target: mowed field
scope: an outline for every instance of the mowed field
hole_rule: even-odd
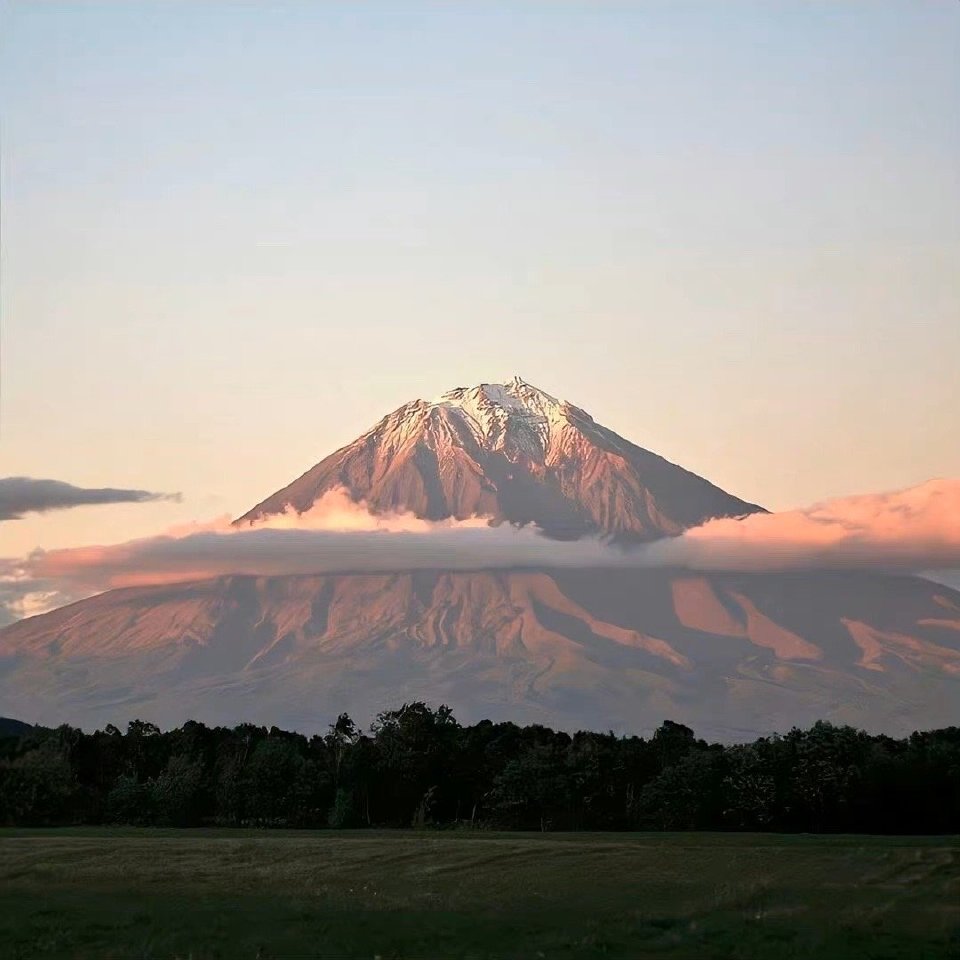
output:
[[[401,832],[287,832],[88,830],[0,831],[0,956],[7,958],[254,958],[363,957],[368,958],[553,957],[748,958],[931,958],[960,956],[960,843],[957,838],[903,838],[689,834],[520,834]]]

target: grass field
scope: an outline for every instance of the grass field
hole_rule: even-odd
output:
[[[0,831],[0,957],[283,959],[287,957],[444,958],[473,957],[828,958],[932,958],[960,956],[960,842],[955,838],[795,837],[775,835],[645,834],[332,833],[144,830]]]

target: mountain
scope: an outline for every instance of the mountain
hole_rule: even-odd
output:
[[[622,539],[647,540],[677,533],[715,517],[741,516],[763,509],[727,493],[702,478],[630,442],[595,421],[589,414],[515,377],[505,383],[456,388],[431,401],[415,400],[392,412],[354,442],[325,458],[296,480],[258,504],[236,521],[241,526],[291,509],[302,514],[328,492],[342,487],[376,513],[409,512],[426,519],[490,517],[499,522],[535,523],[549,535],[563,539],[595,532]]]
[[[709,574],[618,568],[442,571],[438,570],[267,577],[226,576],[189,583],[115,590],[0,629],[0,701],[5,709],[44,724],[118,725],[136,716],[169,726],[191,719],[230,724],[246,720],[315,732],[346,710],[361,722],[410,698],[449,703],[463,720],[511,719],[559,726],[644,732],[669,719],[690,724],[702,734],[737,740],[825,718],[897,735],[960,721],[960,592],[925,579],[856,573]],[[585,412],[515,378],[504,384],[484,384],[407,404],[234,522],[240,527],[281,512],[306,512],[326,493],[344,488],[374,513],[410,512],[427,519],[490,516],[495,522],[536,523],[555,538],[593,533],[628,542],[668,536],[713,517],[738,517],[761,510],[599,425]]]
[[[210,723],[258,722],[309,731],[323,730],[342,710],[367,723],[377,711],[414,698],[449,703],[465,722],[490,717],[576,728],[648,732],[667,718],[690,724],[701,734],[736,741],[826,718],[896,735],[956,723],[960,691],[960,593],[917,578],[845,573],[812,573],[697,576],[682,571],[593,570],[429,572],[259,578],[231,577],[186,584],[119,589],[0,630],[0,700],[8,710],[49,723],[66,721],[90,727],[141,717],[167,726],[194,718]]]
[[[32,725],[13,718],[4,717],[0,717],[0,738],[5,737],[21,737],[37,729]]]

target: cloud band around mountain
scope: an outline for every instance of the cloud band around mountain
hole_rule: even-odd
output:
[[[645,549],[646,558],[659,564],[708,571],[779,571],[795,569],[859,569],[909,571],[960,567],[960,479],[936,479],[901,491],[845,497],[826,501],[804,509],[713,520],[673,538],[656,541]]]
[[[19,519],[30,513],[42,513],[82,506],[128,503],[139,503],[168,500],[180,501],[180,493],[169,494],[136,489],[100,488],[83,488],[58,480],[19,476],[15,477],[0,478],[0,521]]]
[[[960,480],[937,480],[901,492],[836,499],[802,510],[710,521],[681,535],[626,550],[595,539],[562,542],[548,539],[532,527],[490,526],[483,519],[432,522],[406,515],[374,516],[342,491],[327,495],[305,515],[285,514],[253,526],[235,528],[226,517],[169,531],[165,535],[113,545],[36,552],[21,561],[8,561],[0,576],[7,589],[33,598],[33,608],[117,587],[172,583],[228,575],[270,576],[428,569],[463,570],[544,567],[587,567],[672,568],[710,572],[757,572],[808,569],[899,571],[960,568]]]

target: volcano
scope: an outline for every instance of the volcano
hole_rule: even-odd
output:
[[[549,536],[568,539],[593,532],[624,540],[649,540],[677,533],[715,517],[743,516],[763,509],[731,495],[698,476],[630,442],[595,421],[588,413],[515,377],[505,383],[456,388],[431,401],[415,400],[395,410],[354,442],[325,458],[288,486],[271,495],[235,522],[246,525],[289,510],[303,514],[327,493],[342,487],[374,512],[406,512],[427,520],[487,516],[495,522],[534,523]]]
[[[734,741],[827,719],[894,735],[956,723],[960,691],[960,592],[916,577],[831,571],[735,574],[594,567],[587,569],[419,569],[276,576],[235,576],[114,590],[0,629],[0,700],[6,713],[47,725],[65,722],[92,727],[139,717],[169,727],[191,718],[210,723],[261,722],[313,733],[345,711],[365,723],[378,711],[414,699],[448,703],[465,722],[486,718],[642,733],[669,719],[690,724],[702,734]],[[406,404],[234,521],[240,529],[279,514],[305,513],[332,491],[343,491],[374,514],[408,513],[430,521],[486,517],[493,524],[535,524],[550,537],[567,539],[589,534],[629,545],[674,535],[714,517],[741,517],[762,510],[601,426],[588,413],[514,377]]]

